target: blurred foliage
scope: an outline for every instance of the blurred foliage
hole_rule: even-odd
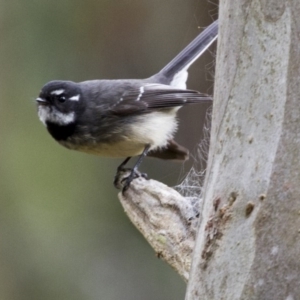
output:
[[[140,78],[150,76],[161,68],[199,32],[199,26],[207,26],[218,9],[211,3],[192,0],[185,1],[175,0],[160,1],[72,0],[51,1],[47,0],[2,1],[0,16],[0,136],[1,140],[0,157],[0,299],[28,300],[127,299],[184,299],[185,285],[176,273],[162,261],[156,258],[153,250],[125,216],[112,183],[115,170],[120,161],[94,157],[64,149],[53,141],[37,118],[34,100],[43,84],[52,79],[67,79],[77,81],[99,78]],[[172,185],[178,183],[188,166],[150,159],[141,168],[152,177]],[[184,144],[194,149],[198,141],[205,109],[196,110],[187,108],[182,114],[184,126],[178,138]],[[213,59],[209,53],[193,69],[189,87],[211,93],[212,82],[205,80],[210,70],[203,71],[208,59]]]

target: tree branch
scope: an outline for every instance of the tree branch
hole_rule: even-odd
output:
[[[119,199],[126,213],[132,222],[139,230],[154,249],[158,257],[163,259],[167,262],[187,281],[190,269],[192,252],[194,247],[195,241],[196,230],[199,218],[199,201],[194,202],[190,199],[186,199],[173,189],[161,183],[154,180],[147,180],[140,176],[132,182],[129,189],[124,194],[119,192]],[[128,174],[123,174],[124,179]]]

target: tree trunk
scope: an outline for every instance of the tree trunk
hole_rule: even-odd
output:
[[[220,7],[220,31],[219,38],[210,152],[204,189],[203,210],[194,251],[186,299],[265,299],[299,299],[300,295],[300,105],[300,0],[255,0],[251,1],[223,0]]]

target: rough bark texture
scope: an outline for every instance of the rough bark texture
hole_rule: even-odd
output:
[[[250,1],[226,0],[221,2],[220,11],[220,33],[218,43],[217,65],[210,153],[204,189],[203,210],[195,248],[186,299],[265,299],[296,299],[300,298],[300,116],[300,0],[287,1],[279,0],[256,0]]]
[[[191,265],[192,252],[195,244],[195,238],[199,217],[199,204],[183,197],[173,189],[159,182],[152,180],[147,180],[141,177],[134,180],[127,191],[123,193],[119,193],[119,199],[126,213],[135,226],[137,227],[155,251],[158,257],[169,263],[187,282]]]

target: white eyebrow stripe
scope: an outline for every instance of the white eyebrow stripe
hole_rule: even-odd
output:
[[[63,89],[57,89],[59,90],[55,90],[50,93],[53,95],[60,95],[64,93],[66,91]]]
[[[74,101],[79,101],[80,97],[79,93],[78,95],[73,96],[70,98],[69,99],[69,100]]]

